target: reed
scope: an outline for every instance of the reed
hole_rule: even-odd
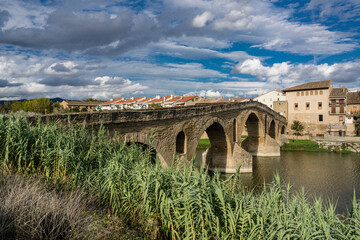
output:
[[[295,194],[290,192],[290,187],[282,184],[278,176],[259,193],[244,190],[241,184],[238,172],[226,180],[221,180],[219,172],[210,177],[207,173],[207,169],[196,170],[191,163],[180,166],[176,164],[167,169],[162,168],[159,162],[151,163],[151,149],[143,150],[135,145],[126,145],[117,140],[117,137],[109,138],[104,128],[89,132],[86,128],[71,125],[61,126],[54,124],[44,125],[39,123],[32,125],[24,118],[0,116],[0,154],[1,168],[29,175],[43,175],[50,181],[60,182],[94,195],[115,214],[133,226],[141,226],[151,232],[153,238],[162,239],[360,239],[360,207],[354,195],[353,207],[346,216],[340,217],[335,214],[336,205],[317,199],[314,204],[310,204],[304,191]]]

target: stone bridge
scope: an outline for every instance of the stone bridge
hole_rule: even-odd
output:
[[[212,169],[217,169],[223,172],[234,172],[241,163],[241,172],[252,172],[252,156],[280,156],[281,135],[285,132],[287,122],[285,118],[265,105],[258,102],[244,102],[238,103],[212,104],[186,107],[167,108],[152,110],[122,111],[65,114],[57,115],[45,115],[41,117],[43,122],[48,122],[56,120],[66,124],[69,119],[74,123],[84,123],[90,126],[98,126],[102,124],[108,128],[110,133],[117,132],[119,137],[125,142],[131,142],[143,145],[151,144],[163,166],[170,166],[175,156],[184,161],[191,161],[196,153],[198,142],[205,131],[211,143],[210,148],[203,152],[198,165],[202,164]],[[248,137],[242,141],[241,135],[244,130],[248,132]]]

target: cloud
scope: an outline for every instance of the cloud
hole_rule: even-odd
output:
[[[200,28],[205,26],[209,20],[210,21],[215,17],[209,12],[207,11],[205,12],[200,15],[198,15],[194,18],[192,23],[194,27]]]
[[[8,20],[10,16],[9,12],[5,10],[1,11],[0,12],[0,28],[2,28]]]
[[[343,21],[349,21],[347,20],[356,21],[360,21],[360,2],[356,0],[325,0],[327,1],[321,0],[311,0],[307,5],[305,9],[311,11],[312,11],[313,16],[318,18],[321,20],[327,20],[328,17],[335,17]]]
[[[92,84],[94,84],[88,80],[84,77],[64,76],[52,76],[50,77],[46,77],[38,82],[38,83],[43,84],[49,86],[61,86],[65,85],[72,86],[86,86]]]
[[[10,83],[6,80],[2,79],[0,79],[0,88],[9,87],[17,87],[23,85],[20,83]]]
[[[113,7],[111,3],[105,4],[90,0],[88,7],[80,3],[75,3],[71,10],[67,1],[55,4],[50,7],[39,5],[30,6],[25,3],[19,4],[19,1],[11,1],[11,6],[21,13],[17,13],[5,5],[1,6],[10,13],[11,17],[0,35],[0,43],[36,49],[52,49],[73,52],[79,51],[91,56],[101,56],[116,57],[138,48],[166,41],[175,42],[178,37],[181,42],[183,38],[204,39],[212,39],[203,45],[189,41],[187,47],[200,48],[212,45],[218,48],[213,42],[220,41],[223,47],[238,42],[250,43],[253,47],[307,55],[331,55],[351,51],[359,46],[348,33],[331,31],[325,26],[317,24],[309,24],[291,21],[291,11],[286,9],[274,6],[271,2],[256,0],[251,1],[239,0],[206,1],[202,0],[186,1],[176,1],[172,0],[158,3],[150,3],[136,11],[131,3],[123,3],[121,7]],[[30,7],[30,12],[26,14],[25,7]],[[182,49],[172,49],[179,50],[181,55]],[[32,16],[38,16],[34,20]]]
[[[248,74],[256,77],[262,81],[267,81],[286,85],[290,85],[295,83],[331,79],[335,83],[352,87],[360,82],[360,60],[340,63],[335,63],[330,65],[326,63],[317,65],[313,64],[292,64],[289,62],[276,63],[271,66],[264,66],[259,59],[249,59],[241,63],[237,64],[233,70],[234,73]]]

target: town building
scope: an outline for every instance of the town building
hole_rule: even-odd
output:
[[[195,105],[196,101],[201,98],[197,96],[176,96],[172,95],[164,96],[157,95],[157,96],[151,98],[143,97],[132,97],[129,99],[119,98],[105,102],[101,105],[101,110],[120,110],[127,109],[136,110],[154,108],[172,107],[181,106],[188,106]]]
[[[196,104],[207,104],[224,103],[240,102],[244,102],[249,100],[245,98],[226,98],[220,97],[222,98],[203,98],[197,101]]]
[[[291,128],[292,123],[297,120],[303,123],[305,128],[303,132],[304,134],[323,136],[332,131],[331,126],[340,125],[343,122],[339,122],[339,118],[336,114],[336,112],[330,116],[330,94],[332,93],[333,88],[331,80],[322,81],[310,82],[288,88],[282,91],[285,92],[288,105],[288,132],[291,133],[295,132]],[[337,99],[337,89],[333,94],[333,99]],[[341,108],[340,99],[339,97],[339,105],[331,105],[337,108]],[[340,110],[336,109],[340,115]],[[342,127],[341,132],[345,131]]]
[[[253,99],[255,101],[257,101],[262,103],[268,106],[269,108],[274,109],[274,102],[277,101],[286,101],[286,97],[284,92],[279,90],[271,90],[273,91],[268,92]]]
[[[65,109],[71,110],[76,108],[80,111],[84,109],[85,109],[88,111],[94,111],[100,108],[100,104],[101,106],[102,102],[94,102],[76,101],[65,100],[61,102],[60,105]]]
[[[348,92],[347,95],[347,114],[355,114],[360,113],[360,89],[357,90],[359,91],[353,92]]]

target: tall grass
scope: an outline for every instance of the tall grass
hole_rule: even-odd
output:
[[[154,239],[360,239],[360,207],[354,196],[353,205],[347,216],[339,218],[335,213],[335,205],[318,200],[313,204],[308,203],[306,193],[290,194],[290,187],[283,187],[278,176],[269,186],[264,186],[264,190],[256,194],[244,190],[239,179],[239,172],[226,180],[222,180],[217,172],[211,178],[205,169],[195,170],[191,164],[179,166],[175,163],[168,169],[162,168],[159,162],[151,165],[151,148],[145,151],[134,145],[128,146],[116,140],[116,136],[109,138],[103,128],[96,132],[91,133],[83,127],[67,126],[36,124],[32,125],[25,119],[0,116],[0,155],[2,168],[31,175],[43,175],[50,181],[57,181],[73,187],[81,187],[82,191],[96,195],[101,202],[109,207],[111,213],[118,216],[134,226],[141,226],[149,231]]]

